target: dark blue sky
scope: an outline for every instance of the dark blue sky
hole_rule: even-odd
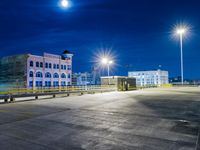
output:
[[[158,65],[162,65],[162,69],[168,70],[171,76],[178,76],[180,73],[180,53],[178,39],[172,39],[172,33],[174,26],[180,23],[185,23],[191,26],[191,35],[186,39],[184,39],[184,49],[185,75],[187,78],[200,79],[200,14],[200,1],[196,0],[106,0],[71,0],[72,6],[67,10],[61,9],[58,5],[59,0],[0,0],[0,56],[25,53],[40,54],[47,52],[59,54],[66,49],[71,50],[74,54],[74,71],[89,71],[92,65],[95,53],[103,49],[108,50],[116,56],[115,59],[116,64],[113,68],[113,73],[119,75],[127,75],[127,70],[139,70],[158,69]]]

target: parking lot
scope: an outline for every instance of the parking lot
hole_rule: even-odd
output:
[[[0,104],[0,150],[87,150],[130,150],[194,150],[198,149],[198,138],[200,118],[200,88],[156,88],[126,92],[111,92],[79,96],[63,97],[51,99],[46,98],[44,99],[5,104]]]

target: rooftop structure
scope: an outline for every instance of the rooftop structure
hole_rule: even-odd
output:
[[[118,76],[107,76],[105,77],[101,77],[101,85],[106,85],[104,86],[111,85],[116,86],[116,89],[120,91],[122,91],[135,90],[136,88],[136,79],[134,77]]]

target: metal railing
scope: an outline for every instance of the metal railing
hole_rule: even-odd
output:
[[[14,95],[35,94],[41,94],[46,95],[44,94],[59,93],[68,93],[85,92],[89,92],[106,91],[113,91],[117,90],[116,87],[117,86],[109,85],[88,85],[86,86],[70,86],[62,87],[64,86],[56,87],[42,87],[24,88],[0,88],[0,96],[10,95]]]

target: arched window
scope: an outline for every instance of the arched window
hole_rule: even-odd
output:
[[[33,61],[30,61],[30,67],[33,67]]]
[[[51,75],[48,71],[45,75],[46,78],[51,78]]]
[[[37,72],[36,75],[36,77],[38,77],[42,78],[43,76],[41,72]]]
[[[66,78],[66,75],[63,73],[62,72],[61,78]]]
[[[54,73],[53,77],[55,78],[59,78],[59,77],[58,73]]]
[[[39,67],[39,62],[36,62],[36,67]]]
[[[33,77],[33,71],[30,71],[29,73],[29,77]]]

